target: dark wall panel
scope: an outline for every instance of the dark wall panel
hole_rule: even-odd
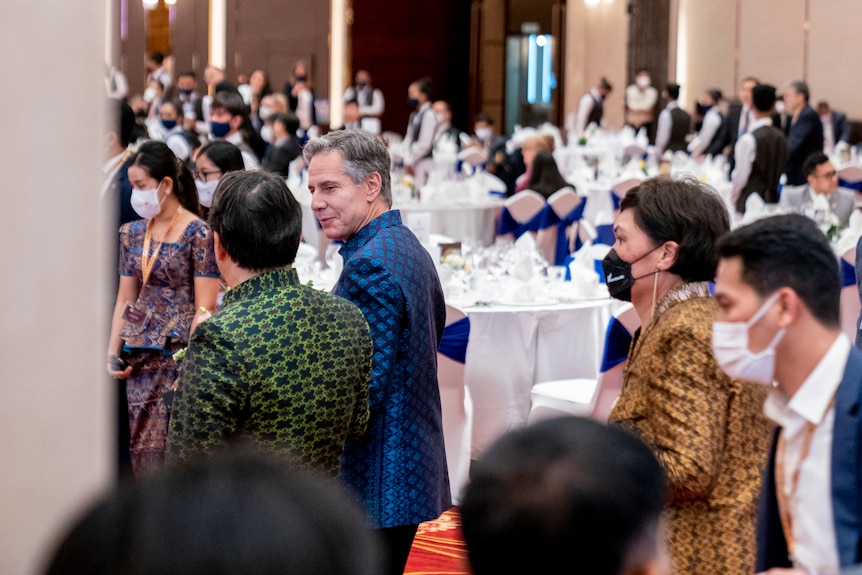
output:
[[[453,124],[465,131],[468,127],[469,80],[470,58],[470,2],[463,0],[441,0],[434,2],[422,2],[411,0],[396,3],[389,0],[353,0],[354,21],[352,27],[352,70],[366,69],[372,74],[376,87],[382,91],[386,100],[386,109],[382,122],[384,130],[404,133],[411,110],[406,102],[408,84],[424,76],[432,76],[434,83],[434,99],[449,100],[453,110]]]

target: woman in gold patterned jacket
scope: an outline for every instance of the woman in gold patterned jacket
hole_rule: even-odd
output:
[[[632,341],[621,394],[610,414],[609,421],[636,433],[652,448],[668,476],[668,544],[675,575],[711,573],[751,575],[754,571],[756,510],[762,472],[771,436],[771,425],[761,411],[767,387],[728,377],[717,364],[711,347],[712,325],[718,309],[707,288],[717,268],[716,242],[729,228],[728,211],[717,194],[698,181],[653,178],[630,190],[621,203],[614,229],[616,242],[603,263],[608,289],[614,297],[632,302],[642,322]]]

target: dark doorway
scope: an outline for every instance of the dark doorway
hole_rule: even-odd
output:
[[[374,0],[353,0],[353,9],[351,69],[353,73],[360,69],[368,70],[372,76],[373,84],[383,92],[386,104],[382,122],[382,130],[404,133],[411,110],[407,102],[407,89],[410,82],[426,76],[433,79],[433,100],[443,99],[450,103],[453,114],[453,124],[462,130],[468,130],[471,4],[465,0],[440,0],[433,2]]]

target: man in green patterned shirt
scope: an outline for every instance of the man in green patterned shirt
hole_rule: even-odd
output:
[[[345,441],[363,435],[369,418],[368,397],[372,358],[372,343],[365,317],[352,302],[300,284],[292,266],[300,242],[301,209],[281,178],[261,171],[228,173],[219,183],[209,217],[214,234],[216,256],[220,271],[228,286],[221,311],[196,327],[180,369],[179,386],[174,402],[169,436],[168,459],[177,460],[208,453],[237,438],[248,439],[268,450],[282,454],[298,466],[337,478]]]

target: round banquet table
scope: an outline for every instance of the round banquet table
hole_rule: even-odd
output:
[[[443,203],[404,202],[392,207],[401,211],[403,222],[410,228],[409,217],[412,214],[429,213],[431,219],[430,232],[450,237],[457,241],[473,239],[478,240],[484,245],[489,245],[494,242],[496,235],[496,222],[497,214],[502,205],[502,199],[490,198],[479,202],[461,203],[454,202]]]
[[[602,357],[604,336],[613,312],[622,302],[608,298],[562,303],[518,306],[497,304],[463,308],[471,323],[465,366],[465,379],[473,401],[473,428],[471,458],[476,459],[496,439],[507,430],[526,424],[531,404],[530,389],[537,382],[571,378],[597,378]]]

